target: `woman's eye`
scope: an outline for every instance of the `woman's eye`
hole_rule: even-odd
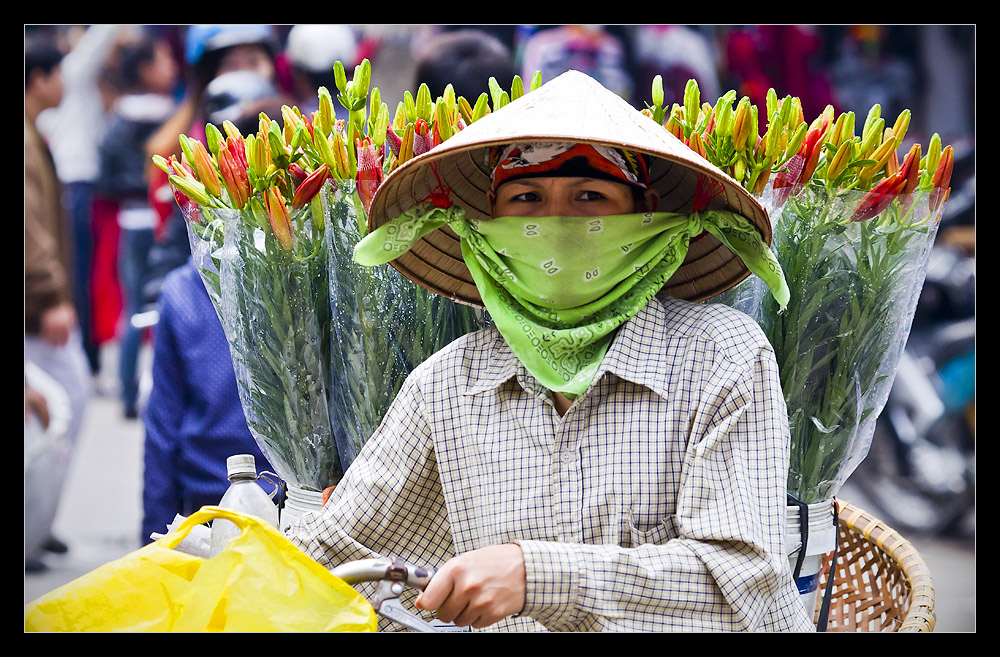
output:
[[[578,196],[578,200],[583,201],[590,201],[590,202],[603,200],[606,198],[604,194],[596,191],[582,191]]]
[[[514,196],[509,200],[512,202],[534,202],[539,200],[538,195],[534,192],[525,192]]]

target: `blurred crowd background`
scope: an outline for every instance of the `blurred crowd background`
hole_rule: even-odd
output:
[[[336,90],[331,66],[340,59],[350,73],[364,57],[372,61],[372,80],[393,112],[406,91],[426,82],[436,97],[449,82],[473,104],[492,75],[507,89],[515,73],[527,80],[538,69],[547,81],[569,68],[585,71],[640,109],[649,101],[652,77],[663,76],[666,104],[681,102],[685,83],[694,77],[709,102],[731,88],[762,107],[767,89],[800,97],[807,119],[831,105],[839,112],[853,109],[860,125],[872,105],[879,104],[889,123],[906,107],[914,113],[907,139],[926,144],[933,132],[956,149],[956,181],[974,181],[975,107],[975,27],[964,25],[683,26],[679,25],[491,25],[487,26],[395,25],[25,25],[26,91],[26,568],[45,568],[33,555],[66,548],[49,530],[60,491],[56,482],[72,452],[75,427],[93,394],[118,400],[122,417],[147,424],[143,541],[185,507],[218,500],[225,488],[225,456],[234,449],[257,452],[245,428],[231,426],[241,418],[234,390],[222,381],[200,392],[219,400],[220,409],[188,408],[194,401],[156,381],[200,379],[181,367],[201,357],[211,327],[217,351],[227,357],[224,340],[211,317],[186,307],[170,311],[188,323],[186,336],[178,327],[174,345],[155,344],[160,367],[175,366],[154,376],[151,353],[168,310],[161,306],[165,282],[188,262],[188,246],[183,222],[162,173],[150,163],[152,154],[180,156],[179,134],[203,139],[205,122],[234,121],[247,135],[261,110],[276,118],[284,104],[315,110],[319,85]],[[64,267],[61,316],[68,337],[51,338],[51,301],[39,302],[27,269],[39,261],[29,251],[29,183],[29,130],[35,155],[51,157],[42,196],[58,188],[65,223],[52,233],[60,255],[45,267]],[[191,423],[191,415],[199,419],[191,434],[213,432],[230,441],[210,452],[182,455],[176,468],[154,453],[180,449],[160,444],[167,421]],[[66,448],[57,457],[29,450],[29,408],[37,408],[34,392],[61,388],[65,395],[49,394],[41,430],[58,420],[63,398]],[[955,193],[951,204],[967,205],[955,223],[969,229],[950,238],[974,253],[974,185],[970,201]],[[72,347],[76,370],[53,360]],[[166,481],[151,476],[184,470],[185,481]],[[46,472],[45,485],[32,490],[32,471]],[[177,496],[154,499],[153,487],[172,488]],[[51,283],[52,268],[36,274]],[[59,355],[44,351],[56,344]]]

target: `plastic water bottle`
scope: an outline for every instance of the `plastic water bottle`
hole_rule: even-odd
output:
[[[250,454],[231,455],[227,460],[227,475],[231,485],[217,506],[263,519],[273,526],[278,527],[278,510],[276,505],[268,494],[256,483],[257,475],[254,456]],[[231,521],[221,518],[217,518],[212,521],[210,544],[210,556],[213,557],[222,552],[229,540],[240,535],[242,530]]]

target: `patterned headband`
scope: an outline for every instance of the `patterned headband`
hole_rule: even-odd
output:
[[[645,159],[637,153],[599,145],[579,144],[560,142],[527,142],[495,147],[490,151],[491,184],[493,192],[502,184],[516,178],[547,176],[575,176],[607,179],[643,189],[648,187],[648,172]]]

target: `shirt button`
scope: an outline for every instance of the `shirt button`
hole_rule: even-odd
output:
[[[575,452],[571,451],[564,451],[561,455],[561,460],[565,463],[570,463],[576,460],[577,457]]]

